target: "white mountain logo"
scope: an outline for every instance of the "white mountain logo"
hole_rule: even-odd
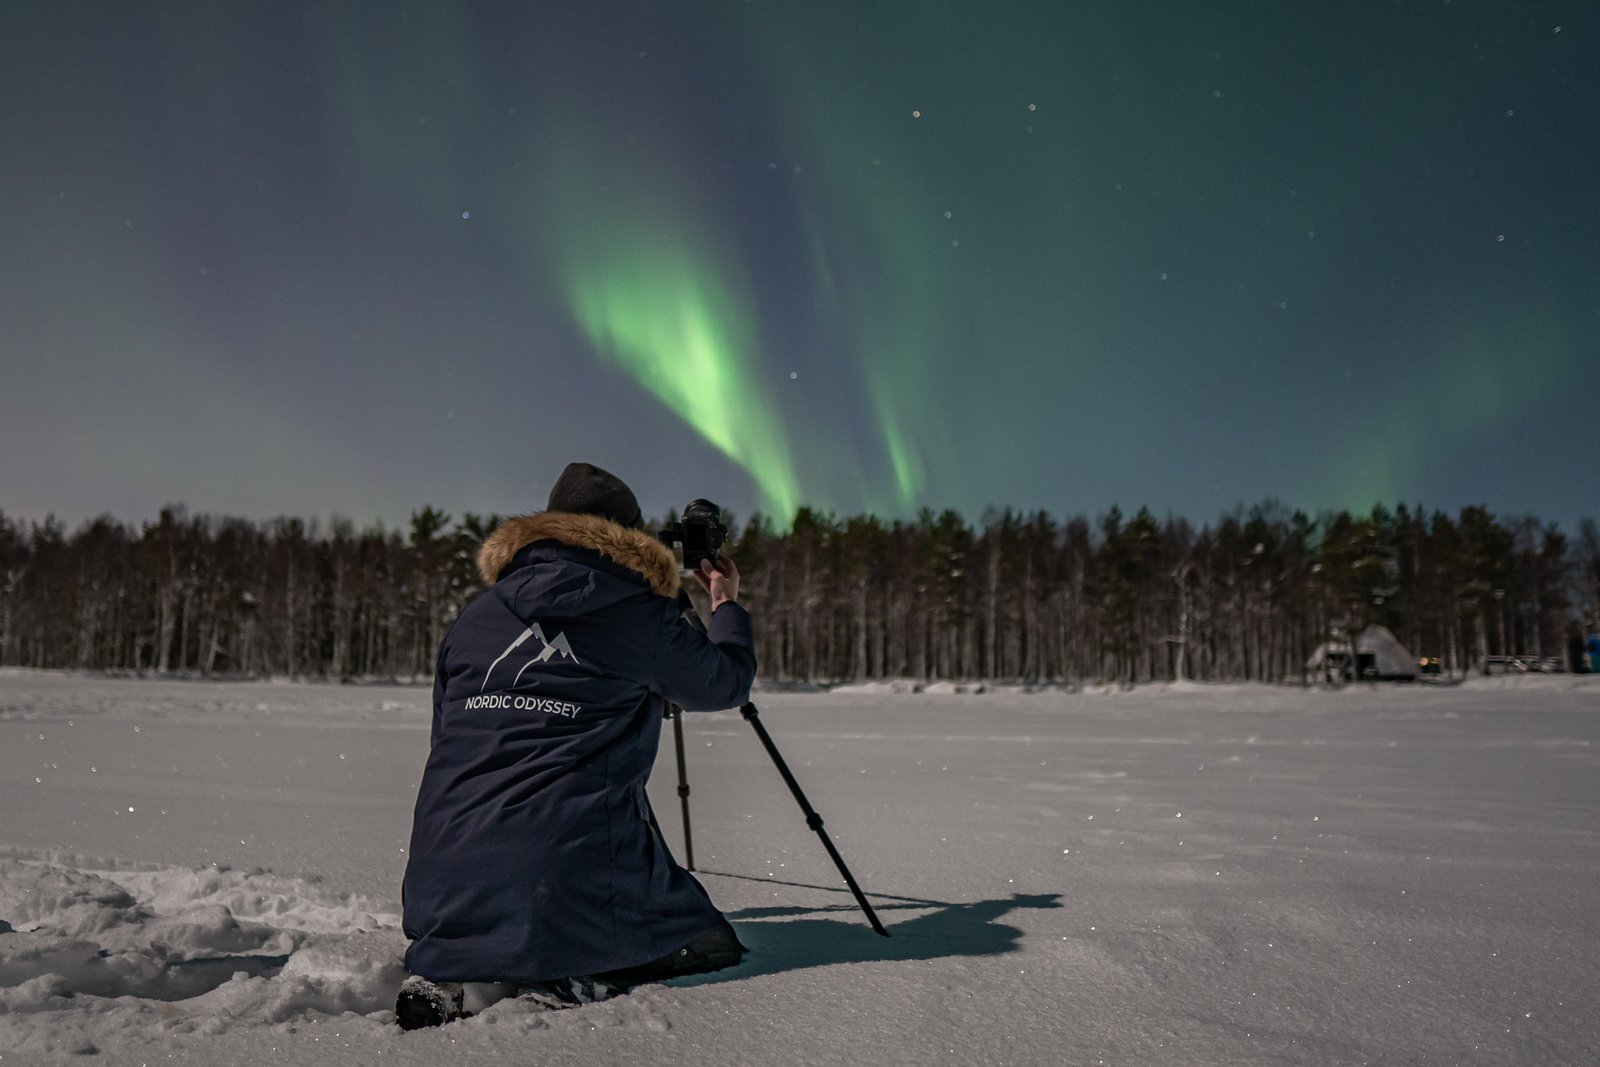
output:
[[[536,638],[543,649],[525,663],[514,679],[511,688],[515,687],[522,674],[535,663],[547,662],[554,656],[559,655],[571,660],[575,664],[579,663],[564,633],[557,633],[553,639],[547,639],[538,623],[533,623],[519,634],[513,641],[490,666],[480,687],[480,693],[486,689],[489,678],[497,666],[513,652],[527,642],[530,638]]]

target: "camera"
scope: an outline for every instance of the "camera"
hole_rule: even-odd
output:
[[[678,544],[682,545],[683,567],[688,570],[698,570],[702,560],[716,560],[727,537],[727,528],[723,522],[721,507],[701,497],[686,505],[679,521],[659,532],[659,539],[670,548]]]

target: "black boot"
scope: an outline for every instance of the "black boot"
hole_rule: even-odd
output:
[[[403,982],[398,994],[395,1009],[397,1022],[404,1031],[442,1025],[465,1016],[462,1003],[462,987],[460,983],[435,983],[419,975],[411,975]]]

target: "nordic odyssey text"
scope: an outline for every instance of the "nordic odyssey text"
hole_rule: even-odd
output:
[[[524,710],[570,718],[574,718],[583,710],[581,705],[530,696],[515,696],[503,693],[493,693],[470,697],[465,704],[465,710],[495,709]]]

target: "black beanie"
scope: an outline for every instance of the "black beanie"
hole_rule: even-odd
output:
[[[643,518],[635,496],[629,487],[613,474],[590,464],[578,462],[568,464],[552,488],[546,510],[598,516],[628,527],[642,527]]]

